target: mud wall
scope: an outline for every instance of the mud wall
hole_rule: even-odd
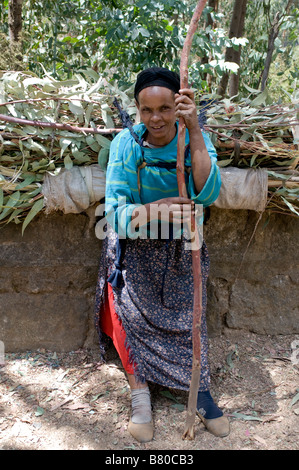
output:
[[[94,219],[87,214],[67,215],[57,213],[51,216],[41,215],[29,225],[22,236],[20,226],[12,224],[0,227],[0,341],[4,342],[6,351],[21,351],[43,348],[55,351],[68,351],[83,347],[97,347],[97,340],[93,324],[93,305],[101,245],[94,233]],[[210,218],[204,228],[204,236],[209,250],[211,263],[208,290],[208,324],[210,335],[220,335],[227,328],[251,331],[261,334],[276,334],[287,335],[299,332],[298,320],[299,306],[298,294],[299,288],[299,258],[298,254],[299,236],[299,220],[293,217],[273,213],[269,219],[265,214],[257,226],[258,214],[251,211],[226,211],[212,207]]]

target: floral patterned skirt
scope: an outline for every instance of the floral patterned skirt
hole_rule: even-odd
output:
[[[185,249],[186,239],[160,240],[147,239],[127,240],[122,272],[123,282],[121,287],[113,287],[115,310],[126,333],[126,342],[137,380],[153,382],[173,389],[189,390],[191,377],[193,352],[192,347],[193,285],[192,260],[192,251]],[[105,310],[103,306],[106,301],[107,279],[115,267],[117,235],[108,227],[107,236],[103,242],[95,302],[95,324],[99,337],[100,346],[103,357],[109,344],[109,338],[101,331],[101,316]],[[201,368],[200,391],[209,390],[210,378],[208,360],[208,343],[206,319],[206,305],[207,301],[206,288],[209,266],[208,249],[203,241],[201,252],[202,286],[203,295],[202,304],[201,346]]]

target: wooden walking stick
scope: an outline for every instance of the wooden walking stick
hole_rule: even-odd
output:
[[[200,382],[201,364],[201,324],[202,302],[202,279],[200,259],[201,252],[199,242],[199,236],[195,220],[195,216],[192,215],[190,227],[190,234],[194,237],[192,251],[192,263],[194,291],[193,298],[193,318],[192,331],[193,353],[191,382],[189,392],[187,414],[183,439],[194,440],[194,426],[196,413],[197,397]],[[188,88],[188,60],[193,38],[198,25],[201,14],[206,4],[206,0],[199,0],[193,15],[185,41],[182,52],[180,67],[180,84],[181,88]],[[185,152],[185,143],[186,127],[182,116],[179,120],[177,157],[177,177],[179,193],[180,197],[187,197],[187,191],[185,181],[185,166],[184,162]]]

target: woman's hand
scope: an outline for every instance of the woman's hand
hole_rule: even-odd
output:
[[[170,197],[168,198],[164,198],[149,204],[149,220],[159,220],[167,222],[176,223],[185,223],[191,220],[191,216],[195,211],[195,206],[194,202],[187,198],[181,197]]]
[[[189,139],[191,155],[192,175],[196,191],[199,194],[204,186],[209,176],[211,168],[211,162],[198,121],[197,112],[194,97],[194,92],[189,89],[180,89],[179,94],[175,94],[176,115],[178,118],[182,117],[189,132]]]
[[[176,224],[188,223],[191,219],[191,216],[195,214],[195,206],[194,202],[187,198],[181,197],[171,197],[167,198],[164,198],[151,203],[146,204],[136,208],[132,214],[132,219],[133,227],[141,226],[153,220],[159,220]]]
[[[190,132],[194,129],[199,129],[199,125],[198,121],[196,105],[195,106],[194,92],[190,89],[186,89],[179,90],[179,94],[175,94],[176,117],[178,118],[182,117],[184,120],[187,128]]]

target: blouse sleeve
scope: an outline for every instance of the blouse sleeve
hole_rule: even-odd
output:
[[[205,207],[209,206],[218,198],[220,190],[221,184],[221,177],[218,165],[217,164],[217,154],[215,148],[212,143],[207,133],[202,132],[206,147],[210,157],[211,161],[211,168],[210,173],[207,179],[205,184],[200,193],[197,193],[194,182],[191,169],[189,180],[188,190],[192,200],[197,204],[201,204]]]
[[[120,238],[133,238],[139,234],[131,231],[131,221],[132,213],[136,207],[142,206],[135,202],[134,191],[138,192],[138,188],[128,182],[128,172],[134,172],[134,168],[130,169],[133,164],[133,149],[135,142],[130,139],[129,131],[126,130],[121,132],[117,137],[115,137],[111,144],[106,176],[105,209],[106,219]]]

